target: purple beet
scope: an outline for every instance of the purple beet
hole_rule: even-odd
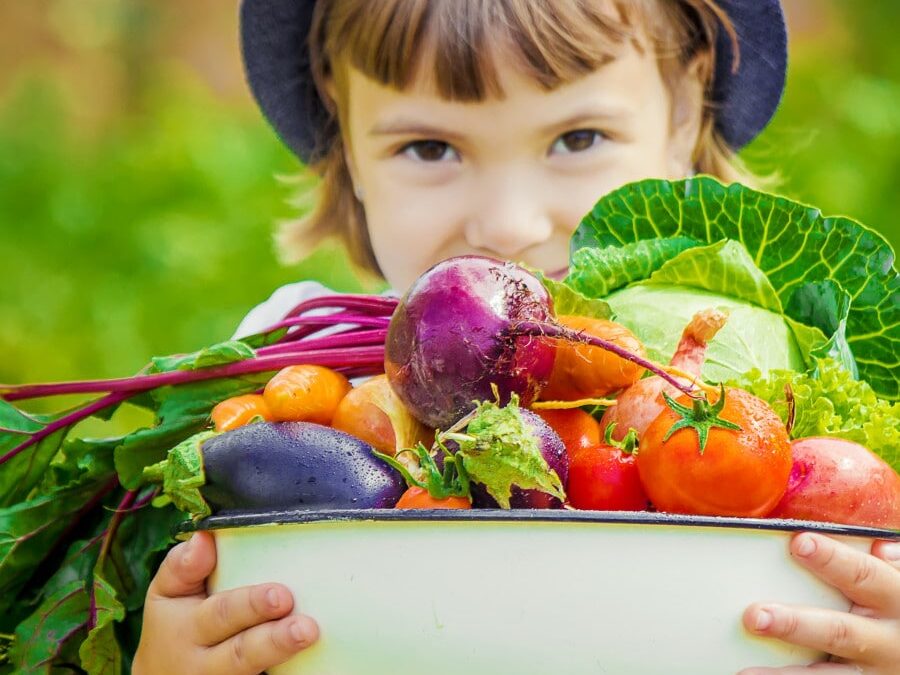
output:
[[[553,366],[554,348],[549,340],[516,332],[518,322],[546,323],[552,319],[552,300],[539,279],[517,265],[479,256],[463,256],[439,263],[419,278],[404,296],[391,321],[386,344],[385,370],[393,388],[415,417],[430,427],[445,429],[473,409],[475,401],[494,400],[492,385],[496,386],[502,403],[508,402],[512,393],[519,394],[521,405],[526,406],[534,400],[548,379]]]
[[[462,256],[443,261],[426,272],[410,288],[392,315],[385,347],[385,371],[394,390],[415,417],[428,426],[446,430],[473,409],[477,401],[499,400],[504,405],[515,392],[524,408],[537,398],[552,372],[555,353],[553,338],[598,346],[646,368],[688,395],[695,396],[690,386],[682,383],[654,364],[609,341],[561,326],[554,321],[552,298],[537,276],[514,264],[480,256]]]

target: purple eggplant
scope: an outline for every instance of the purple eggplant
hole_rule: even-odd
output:
[[[550,468],[556,472],[565,487],[568,476],[568,458],[564,444],[558,435],[541,417],[529,410],[523,408],[520,413],[528,429],[537,437],[542,456]],[[522,489],[514,485],[511,491],[510,508],[530,508],[541,509],[562,507],[562,502],[557,498],[545,492],[533,489]],[[498,508],[498,504],[482,484],[474,483],[471,488],[473,508]]]
[[[399,473],[373,455],[371,446],[350,435],[322,425],[303,422],[260,422],[217,435],[201,444],[206,482],[200,492],[214,511],[258,509],[299,509],[392,508],[405,489],[405,484]]]

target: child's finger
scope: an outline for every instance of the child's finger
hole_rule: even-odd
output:
[[[829,675],[860,675],[861,671],[858,666],[835,663],[818,663],[808,666],[796,666],[776,668],[767,667],[761,668],[751,668],[742,670],[736,675],[808,675],[825,673]]]
[[[177,598],[205,594],[205,581],[215,567],[216,561],[215,545],[212,536],[206,532],[196,532],[189,541],[179,544],[169,551],[152,581],[148,590],[148,598],[157,597]]]
[[[892,663],[897,661],[897,628],[894,622],[876,620],[836,611],[814,608],[757,603],[749,607],[744,613],[743,620],[745,627],[756,635],[775,638],[796,645],[806,647],[859,663]]]
[[[882,540],[877,540],[872,547],[872,555],[876,556],[900,571],[900,541],[895,541],[891,542]]]
[[[235,675],[255,675],[269,668],[282,663],[296,653],[309,646],[317,640],[319,635],[318,627],[314,620],[307,616],[302,615],[287,617],[276,622],[269,622],[249,629],[207,650],[208,673],[227,673]]]
[[[195,618],[200,644],[209,646],[217,644],[249,628],[285,616],[293,609],[293,599],[288,589],[280,584],[261,584],[213,594],[199,605]]]
[[[800,563],[825,582],[841,591],[845,596],[858,605],[876,610],[887,617],[900,618],[900,572],[883,561],[867,553],[858,551],[829,537],[811,533],[801,533],[793,538],[790,551]]]

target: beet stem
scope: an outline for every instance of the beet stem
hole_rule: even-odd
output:
[[[331,349],[340,349],[376,345],[384,345],[387,334],[387,329],[376,328],[350,331],[304,340],[303,347],[310,350]],[[298,348],[295,344],[288,342],[259,348],[255,351],[259,357],[296,352]]]
[[[354,309],[375,314],[391,315],[399,302],[396,298],[390,298],[382,296],[350,295],[334,295],[330,296],[321,296],[307,300],[297,305],[285,315],[285,319],[294,317],[315,309],[327,308],[338,309]]]
[[[102,410],[117,404],[129,398],[131,394],[124,392],[115,392],[92,402],[48,424],[42,429],[33,433],[26,441],[13,448],[0,458],[0,466],[13,458],[26,449],[38,443],[45,438],[60,430],[73,425]]]
[[[377,328],[386,328],[389,322],[389,317],[363,315],[348,313],[334,313],[318,316],[304,316],[287,318],[267,329],[268,332],[287,327],[302,326],[320,326],[324,329],[344,324]]]
[[[109,552],[113,539],[122,520],[130,511],[137,496],[137,490],[128,490],[111,516],[110,522],[105,531],[95,567],[102,571],[102,567]],[[89,596],[90,600],[87,626],[88,632],[97,626],[97,614],[96,597],[93,580],[89,587]]]
[[[691,389],[674,378],[654,363],[611,342],[588,334],[582,331],[575,331],[559,325],[547,322],[529,321],[522,321],[513,325],[511,331],[514,335],[524,335],[562,339],[568,342],[586,344],[601,348],[629,361],[633,362],[658,376],[692,398],[700,398]]]
[[[164,386],[172,386],[184,383],[275,370],[291,365],[308,364],[328,366],[332,367],[366,365],[383,361],[384,355],[383,344],[356,348],[307,350],[299,348],[289,354],[277,354],[246,359],[223,365],[191,370],[180,370],[161,373],[138,375],[126,378],[12,386],[0,390],[0,397],[9,401],[66,394],[121,392],[137,393]]]

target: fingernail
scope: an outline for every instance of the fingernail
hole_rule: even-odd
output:
[[[303,629],[299,620],[298,620],[291,623],[289,630],[292,638],[298,643],[302,643],[306,641],[306,637]]]
[[[900,544],[896,543],[890,543],[888,544],[884,544],[881,548],[881,553],[885,559],[893,562],[900,561]]]
[[[768,629],[773,624],[773,617],[771,612],[763,609],[758,611],[755,624],[755,629],[758,631],[763,631]]]
[[[816,542],[810,535],[803,535],[798,539],[797,550],[798,555],[804,557],[810,557],[816,550]]]
[[[278,609],[279,604],[279,595],[274,588],[271,588],[266,591],[266,601],[272,610]]]
[[[183,565],[188,566],[190,565],[192,552],[195,545],[193,536],[186,543],[183,549],[181,559]]]

